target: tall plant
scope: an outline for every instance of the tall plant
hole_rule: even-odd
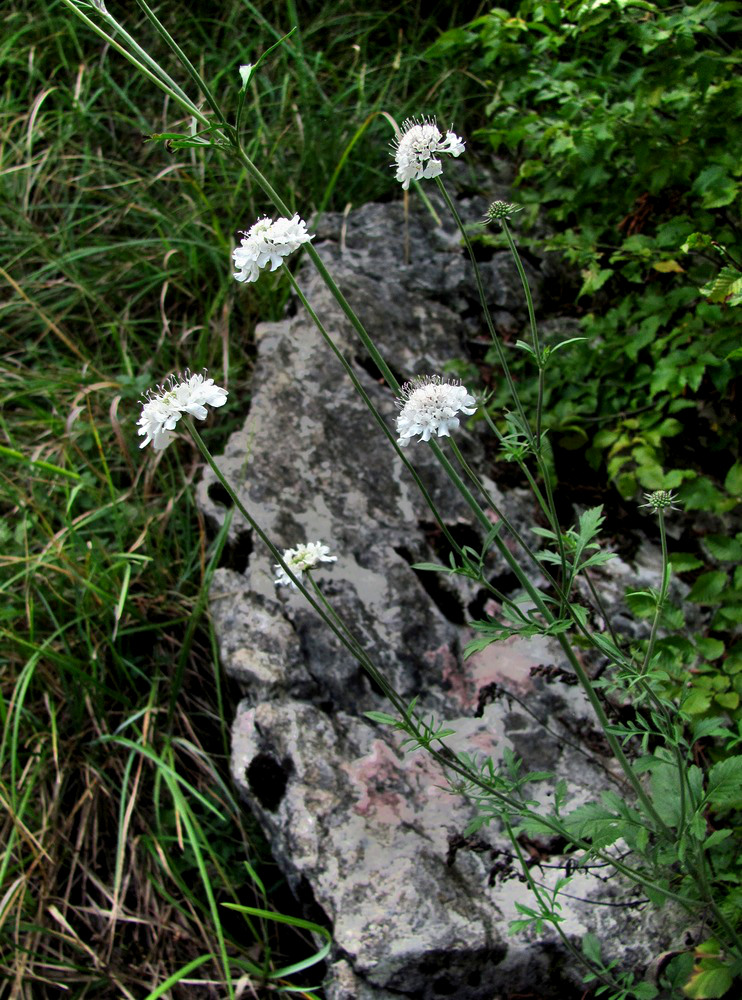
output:
[[[170,133],[159,138],[181,147],[209,147],[217,155],[228,154],[262,191],[277,216],[252,223],[233,255],[238,281],[258,281],[267,268],[282,271],[389,443],[421,490],[451,546],[451,571],[473,578],[502,604],[502,614],[473,624],[480,633],[469,652],[513,635],[552,635],[586,695],[623,774],[625,793],[568,811],[564,782],[557,782],[551,811],[536,808],[528,786],[559,776],[521,773],[516,762],[481,761],[447,747],[448,728],[403,701],[354,630],[325,596],[315,576],[317,567],[335,559],[326,543],[299,540],[292,549],[280,550],[226,480],[193,423],[227,402],[227,391],[202,374],[171,375],[145,397],[138,432],[158,452],[170,446],[184,426],[236,506],[275,562],[278,584],[294,586],[388,698],[393,713],[371,712],[370,717],[399,731],[409,749],[422,748],[438,762],[455,790],[465,792],[479,805],[480,823],[498,822],[509,835],[532,895],[516,927],[551,925],[566,947],[586,964],[589,978],[615,998],[633,996],[648,1000],[657,995],[655,986],[604,964],[598,942],[587,938],[580,953],[561,927],[560,898],[569,878],[547,894],[533,879],[517,842],[520,831],[546,831],[570,843],[580,863],[596,858],[641,887],[656,907],[670,901],[711,923],[713,934],[680,970],[689,996],[718,997],[742,968],[737,904],[721,891],[731,878],[728,848],[732,826],[709,832],[708,817],[727,814],[738,804],[742,758],[731,756],[703,769],[694,753],[698,739],[729,736],[718,718],[691,729],[691,718],[662,685],[656,643],[664,624],[671,567],[665,542],[665,519],[677,498],[664,488],[647,493],[646,503],[657,516],[663,545],[660,591],[643,594],[653,609],[649,640],[634,646],[595,628],[594,615],[575,600],[575,581],[612,556],[600,547],[601,508],[588,509],[569,530],[558,521],[552,472],[546,455],[542,405],[553,360],[562,344],[544,345],[539,334],[531,293],[509,223],[514,207],[501,201],[491,205],[486,221],[499,227],[520,276],[529,317],[530,340],[521,345],[537,369],[535,413],[531,417],[515,383],[488,308],[472,242],[443,180],[444,157],[463,155],[466,143],[451,130],[443,134],[434,120],[408,120],[396,132],[394,155],[397,179],[405,189],[426,179],[434,182],[458,226],[475,273],[485,320],[509,395],[506,432],[491,424],[506,455],[520,466],[549,527],[540,531],[544,543],[538,552],[508,520],[464,458],[454,437],[462,415],[471,416],[480,405],[469,388],[434,373],[419,375],[402,386],[314,248],[310,232],[244,148],[241,133],[245,91],[259,64],[242,66],[237,118],[230,121],[208,83],[144,0],[136,0],[159,35],[174,52],[204,104],[196,102],[97,0],[63,0],[65,5],[162,89],[192,120],[190,133]],[[287,266],[299,248],[309,257],[401,406],[394,431],[388,426]],[[415,449],[428,446],[481,525],[486,549],[495,550],[507,563],[522,589],[518,600],[498,592],[483,570],[484,556],[477,560],[449,534],[416,469]],[[609,721],[605,705],[606,687],[616,688],[635,710],[621,725]],[[600,687],[585,668],[576,650],[590,649],[607,667]]]

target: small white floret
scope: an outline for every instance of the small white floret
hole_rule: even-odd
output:
[[[187,369],[184,374],[169,375],[163,385],[158,385],[155,390],[148,390],[137,425],[139,435],[145,436],[140,448],[152,443],[155,450],[160,451],[167,447],[174,436],[173,432],[182,414],[186,413],[202,421],[207,417],[207,406],[220,407],[226,402],[228,391],[215,384],[213,379],[205,378],[203,374],[191,374]]]
[[[396,178],[407,190],[411,180],[436,177],[442,173],[442,164],[435,154],[444,153],[456,157],[465,151],[465,143],[454,132],[448,131],[444,138],[437,125],[435,119],[426,119],[421,122],[415,119],[408,119],[403,123],[402,132],[394,146],[394,157],[397,169]]]
[[[311,569],[321,562],[333,562],[337,560],[337,556],[331,556],[329,546],[318,541],[299,545],[295,548],[286,549],[281,555],[284,561],[298,578],[301,579],[303,572]],[[278,585],[287,585],[296,590],[296,585],[291,579],[283,568],[279,564],[275,564],[276,578],[274,582]]]
[[[271,271],[275,271],[283,262],[285,257],[314,238],[306,231],[306,223],[296,214],[290,219],[280,218],[274,222],[267,217],[258,220],[242,237],[241,243],[233,252],[232,257],[237,270],[233,275],[237,280],[243,282],[252,282],[257,280],[262,269],[269,265]]]
[[[444,382],[439,375],[429,376],[420,376],[402,386],[402,395],[396,402],[401,408],[397,421],[398,445],[405,446],[417,435],[421,441],[429,441],[432,435],[447,436],[458,427],[460,422],[457,413],[472,415],[476,410],[476,400],[459,381]]]

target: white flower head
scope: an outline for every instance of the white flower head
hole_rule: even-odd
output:
[[[243,233],[241,243],[232,253],[234,264],[238,269],[233,276],[239,281],[252,282],[257,280],[261,270],[270,264],[270,270],[275,271],[283,262],[284,258],[296,250],[303,244],[311,241],[314,237],[306,232],[306,223],[296,214],[290,219],[280,218],[274,222],[266,217],[259,219],[247,232]]]
[[[435,154],[444,153],[457,157],[466,149],[462,139],[451,131],[447,131],[444,138],[433,117],[420,122],[416,119],[408,119],[404,121],[401,132],[394,144],[394,157],[397,169],[396,178],[407,191],[410,181],[436,177],[442,173],[442,164]]]
[[[458,380],[444,382],[439,375],[428,376],[419,376],[402,386],[402,395],[396,402],[402,409],[397,419],[398,444],[405,447],[413,437],[420,435],[420,440],[429,442],[431,435],[450,436],[450,431],[456,429],[460,422],[456,414],[460,412],[471,416],[476,410],[476,400]]]
[[[300,579],[304,571],[312,569],[320,562],[335,562],[338,558],[329,554],[329,547],[318,541],[299,545],[295,548],[286,549],[281,556],[296,576]],[[275,564],[275,570],[277,574],[275,581],[276,585],[287,585],[297,590],[295,584],[280,565]]]
[[[137,422],[139,435],[144,435],[145,439],[140,445],[141,449],[151,442],[156,451],[164,450],[174,437],[173,431],[182,414],[186,413],[202,421],[207,417],[207,406],[220,407],[227,401],[227,390],[215,384],[213,379],[205,378],[203,374],[192,374],[187,370],[183,373],[168,375],[163,385],[158,385],[155,390],[148,390],[142,403],[141,415]]]

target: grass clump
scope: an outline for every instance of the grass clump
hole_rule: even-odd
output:
[[[284,899],[259,836],[233,796],[228,773],[228,722],[236,694],[220,680],[217,653],[205,611],[206,592],[225,536],[210,540],[189,493],[202,462],[193,448],[171,449],[155,469],[142,464],[135,446],[136,400],[150,383],[185,365],[218,369],[233,391],[243,392],[251,370],[253,323],[282,314],[285,292],[267,278],[248,296],[236,297],[229,259],[235,232],[268,209],[260,193],[216,156],[147,142],[151,131],[188,130],[191,124],[120,56],[74,22],[59,4],[12,1],[1,16],[0,225],[4,234],[1,382],[0,663],[0,790],[4,811],[0,865],[0,972],[13,996],[193,996],[232,996],[241,984],[321,980],[321,971],[286,968],[282,957],[317,953],[299,920],[290,939],[276,931]],[[200,67],[228,106],[236,101],[238,69],[299,23],[301,27],[252,82],[245,109],[251,154],[272,166],[282,188],[305,207],[337,208],[336,182],[342,171],[344,199],[364,200],[383,193],[394,182],[390,174],[364,165],[364,135],[385,102],[412,111],[424,95],[448,114],[461,91],[457,76],[421,74],[417,53],[435,38],[442,8],[445,27],[476,11],[443,4],[426,16],[404,4],[393,12],[345,2],[322,7],[234,2],[215,12],[212,4],[162,8],[199,51]],[[215,448],[236,425],[227,418],[205,435]],[[143,27],[139,11],[126,10],[132,35]],[[154,37],[152,48],[170,65],[165,47]]]

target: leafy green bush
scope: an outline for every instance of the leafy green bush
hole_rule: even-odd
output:
[[[732,307],[741,297],[739,232],[734,217],[742,170],[739,122],[742,95],[739,6],[713,0],[680,6],[642,0],[580,0],[566,4],[523,0],[442,35],[427,56],[450,58],[470,52],[472,73],[484,80],[492,95],[485,111],[491,121],[478,134],[497,152],[516,158],[515,184],[526,234],[545,219],[556,235],[530,241],[542,249],[557,250],[582,273],[574,288],[586,342],[550,358],[544,421],[557,447],[583,450],[593,469],[602,467],[624,497],[633,497],[639,489],[677,489],[687,509],[731,509],[740,497],[739,473],[727,454],[737,446],[730,412],[734,379],[740,372],[739,316]],[[513,362],[524,373],[529,363],[525,356]],[[573,314],[575,303],[561,303]]]

